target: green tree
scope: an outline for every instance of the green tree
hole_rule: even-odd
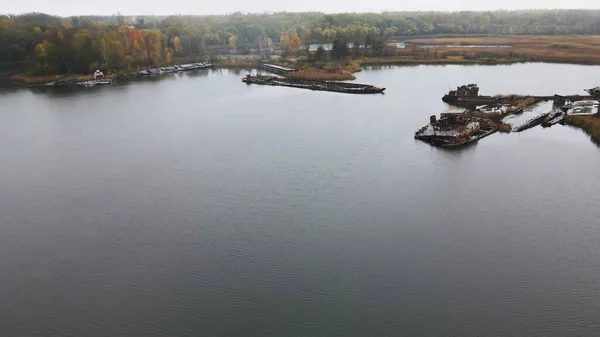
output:
[[[337,38],[333,40],[331,54],[331,58],[334,59],[343,59],[348,57],[350,53],[348,46],[348,44],[346,40],[338,38]]]
[[[323,61],[325,57],[325,48],[324,50],[323,46],[319,46],[316,51],[315,54],[315,60],[318,61]]]

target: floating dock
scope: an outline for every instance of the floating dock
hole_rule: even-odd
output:
[[[264,63],[259,63],[259,68],[270,72],[276,74],[284,75],[290,73],[296,72],[299,70],[297,69],[283,66],[279,65]]]

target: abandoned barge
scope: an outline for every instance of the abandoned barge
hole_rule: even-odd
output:
[[[420,140],[424,141],[432,145],[442,147],[457,147],[466,145],[488,136],[496,132],[498,128],[491,126],[481,124],[479,118],[469,117],[466,111],[452,111],[441,114],[439,121],[434,114],[430,118],[430,123],[416,132],[414,138]]]
[[[247,84],[253,84],[277,86],[291,87],[295,88],[308,89],[318,91],[327,91],[343,93],[358,94],[372,94],[383,93],[386,88],[379,88],[371,85],[329,81],[300,80],[296,79],[291,79],[275,76],[252,75],[248,75],[241,80]]]
[[[181,72],[192,71],[214,67],[214,64],[210,63],[199,62],[199,63],[186,64],[157,68],[137,71],[137,76],[157,76],[172,73]]]

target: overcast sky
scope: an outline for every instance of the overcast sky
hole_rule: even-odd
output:
[[[336,12],[371,12],[417,10],[442,10],[446,11],[465,10],[522,9],[543,8],[575,8],[596,9],[600,8],[600,0],[507,0],[501,1],[479,0],[425,0],[409,1],[387,0],[348,0],[344,1],[336,0],[298,0],[294,1],[276,0],[234,0],[222,1],[200,0],[178,0],[174,1],[162,0],[78,0],[0,0],[0,13],[6,13],[17,14],[25,12],[41,12],[63,16],[93,14],[100,15],[110,15],[119,12],[125,15],[137,15],[202,14],[223,14],[237,11],[246,12],[263,12],[286,11],[292,12],[307,11]]]

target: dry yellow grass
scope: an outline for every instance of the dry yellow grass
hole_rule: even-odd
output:
[[[291,79],[317,80],[338,81],[350,80],[354,80],[355,78],[351,73],[347,71],[335,72],[327,72],[319,70],[315,70],[311,71],[300,71],[292,73],[287,74],[287,77]]]
[[[20,83],[30,85],[43,84],[51,82],[56,80],[62,77],[63,76],[55,75],[43,76],[39,76],[24,74],[16,74],[11,76],[11,80],[17,83]]]
[[[591,137],[597,141],[600,141],[600,117],[596,116],[579,116],[569,115],[565,118],[565,122],[569,125],[582,128],[585,132],[589,134]]]
[[[451,56],[443,58],[428,58],[404,56],[399,57],[377,58],[366,58],[361,61],[361,65],[367,66],[372,65],[372,66],[381,65],[407,65],[430,64],[463,64],[484,63],[484,61],[470,60],[466,59],[462,56]]]
[[[65,76],[57,75],[40,76],[25,74],[18,74],[11,76],[11,80],[15,82],[30,85],[37,85],[52,82],[64,77]],[[76,81],[80,82],[93,80],[93,76],[91,73],[87,75],[77,75]],[[117,77],[117,73],[108,73],[105,78],[110,78],[112,79]]]
[[[512,126],[510,124],[506,124],[501,122],[498,125],[498,131],[504,133],[510,133],[512,130]]]
[[[549,45],[553,43],[579,43],[586,46],[600,46],[600,36],[592,35],[574,35],[552,36],[531,36],[525,35],[523,36],[501,36],[479,37],[447,38],[421,39],[415,39],[406,41],[406,43],[412,44],[431,45],[510,45],[514,46],[521,45]]]
[[[523,97],[522,99],[518,100],[515,101],[514,107],[517,109],[522,109],[527,107],[536,103],[536,99],[533,97]]]
[[[226,61],[217,63],[215,66],[219,68],[244,68],[248,69],[249,68],[254,68],[258,66],[257,62],[247,61],[238,61],[232,60],[234,61]]]
[[[500,63],[530,61],[545,62],[556,62],[586,64],[600,64],[600,36],[509,36],[507,37],[443,38],[435,39],[418,39],[406,41],[407,43],[416,45],[415,49],[410,47],[400,52],[403,56],[408,56],[412,59],[449,59],[455,56],[462,56],[466,59],[475,60],[488,59],[490,63]],[[498,47],[480,47],[464,48],[448,47],[448,45],[470,45],[493,46]],[[434,45],[439,46],[434,48],[420,48],[421,45]],[[505,45],[511,45],[506,49]]]

